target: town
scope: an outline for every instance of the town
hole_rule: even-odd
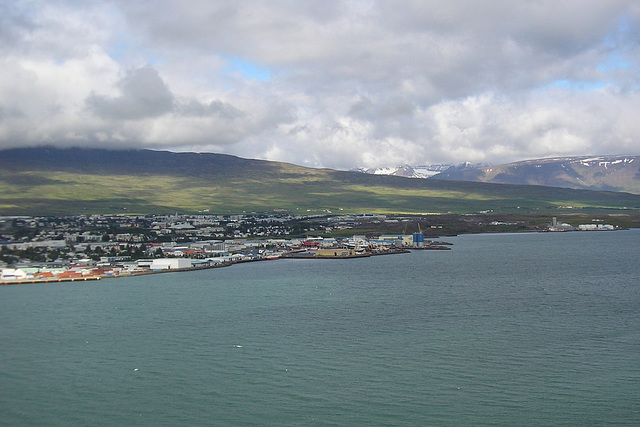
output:
[[[605,224],[603,219],[584,216],[573,219],[591,223],[575,226],[544,216],[508,216],[485,211],[472,215],[396,215],[374,214],[346,215],[293,215],[287,212],[216,215],[207,213],[162,215],[123,215],[31,216],[0,216],[0,284],[85,280],[229,266],[237,263],[285,258],[351,258],[404,253],[410,250],[450,250],[451,244],[438,239],[465,233],[548,231],[608,231],[638,224],[620,222],[623,218],[610,216],[606,219],[618,221],[617,225]]]
[[[449,250],[451,244],[434,240],[425,240],[423,230],[407,232],[408,220],[384,215],[341,216],[337,217],[274,215],[135,215],[87,215],[64,217],[0,217],[0,284],[63,281],[88,280],[172,271],[221,267],[243,262],[292,258],[350,258],[402,253],[410,249]],[[405,225],[402,233],[373,235],[355,234],[345,237],[330,237],[331,233],[349,234],[349,230],[364,224],[383,223],[390,225],[401,224],[403,220]]]

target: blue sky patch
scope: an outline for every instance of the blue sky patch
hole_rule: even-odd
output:
[[[627,69],[630,67],[630,63],[620,54],[611,54],[607,60],[598,66],[599,71],[606,73],[612,72],[618,70]]]
[[[228,72],[238,72],[246,78],[262,81],[270,79],[271,75],[270,71],[265,67],[263,67],[255,63],[247,62],[235,57],[231,57],[233,58],[228,58],[230,65],[227,69]]]

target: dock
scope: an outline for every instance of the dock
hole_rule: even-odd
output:
[[[0,285],[9,285],[26,284],[49,283],[70,282],[93,281],[102,279],[102,276],[86,276],[82,277],[47,278],[36,278],[13,280],[7,280],[0,282]]]

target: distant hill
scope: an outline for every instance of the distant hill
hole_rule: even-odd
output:
[[[495,166],[469,167],[465,165],[458,167],[453,167],[432,177],[433,179],[484,182],[527,185],[539,185],[580,189],[615,191],[621,191],[640,194],[640,156],[599,156],[597,157],[576,157],[554,158],[524,161]]]
[[[587,191],[548,187],[417,179],[321,169],[312,169],[285,163],[244,159],[233,156],[208,153],[180,153],[146,150],[115,151],[100,149],[39,147],[0,150],[0,215],[59,215],[91,213],[150,213],[197,212],[226,213],[287,211],[294,214],[385,213],[469,213],[484,211],[523,213],[528,212],[551,214],[563,209],[628,213],[640,209],[640,196],[623,193]]]

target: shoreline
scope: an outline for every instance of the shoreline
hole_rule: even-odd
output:
[[[132,277],[158,274],[175,273],[222,268],[244,263],[285,259],[345,259],[366,258],[374,256],[390,255],[420,251],[431,250],[442,251],[451,250],[452,243],[439,241],[437,245],[427,245],[423,247],[408,247],[391,250],[356,253],[345,255],[317,255],[313,252],[286,252],[276,257],[272,257],[249,259],[244,259],[233,261],[223,261],[218,263],[202,266],[179,268],[171,268],[159,270],[141,270],[128,272],[126,271],[115,274],[88,274],[83,276],[65,277],[37,277],[15,280],[0,280],[0,286],[28,284],[36,284],[95,281],[105,279],[114,279],[122,277]],[[541,230],[535,231],[531,230],[512,232],[462,233],[459,235],[473,235],[522,234],[545,233],[561,233],[573,231],[581,232],[592,231],[628,231],[636,228],[621,228],[613,230],[571,230],[561,231]]]
[[[367,258],[373,256],[392,255],[412,252],[408,249],[400,249],[402,250],[372,252],[364,254],[341,256],[317,256],[313,255],[309,256],[282,255],[277,258],[267,258],[249,259],[234,261],[226,261],[206,266],[179,268],[173,268],[158,270],[142,270],[130,273],[126,272],[115,275],[89,275],[76,277],[50,278],[32,278],[20,280],[8,280],[0,281],[0,286],[53,283],[71,282],[94,281],[105,279],[115,279],[125,277],[133,277],[159,274],[174,273],[178,273],[228,267],[238,264],[267,261],[277,261],[281,259],[315,259],[319,260],[334,259],[344,259]]]
[[[25,285],[47,283],[78,282],[94,281],[105,279],[117,279],[123,277],[129,277],[146,276],[155,274],[178,273],[182,273],[190,271],[209,270],[216,268],[230,267],[236,264],[242,264],[251,262],[272,261],[277,261],[281,259],[342,259],[365,258],[373,256],[392,255],[412,252],[404,248],[403,250],[383,252],[369,253],[360,255],[340,256],[281,256],[274,259],[266,258],[250,259],[234,261],[225,261],[215,264],[199,267],[171,268],[160,270],[142,270],[130,273],[126,272],[115,275],[89,275],[77,277],[65,277],[57,278],[53,277],[41,278],[33,278],[21,280],[8,280],[0,281],[0,286],[19,285]]]

